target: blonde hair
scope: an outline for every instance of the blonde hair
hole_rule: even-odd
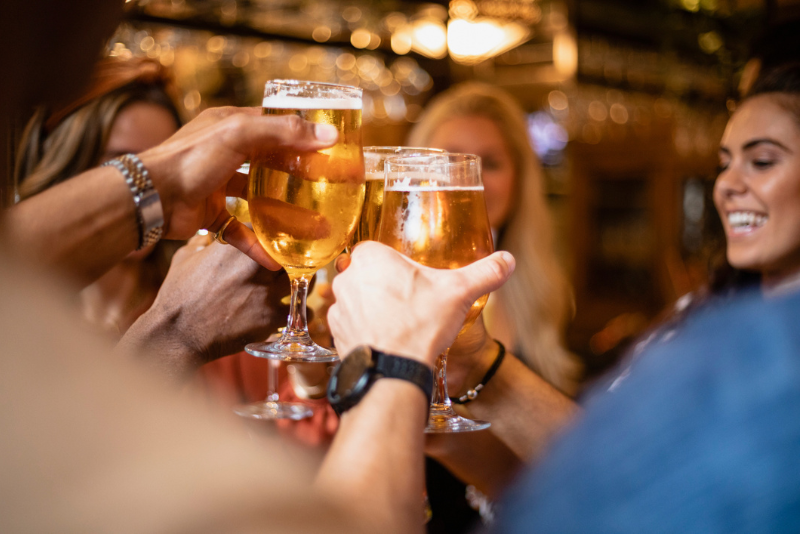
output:
[[[504,140],[512,155],[515,167],[515,202],[507,219],[500,231],[496,248],[509,251],[516,257],[517,265],[514,276],[495,294],[514,326],[518,346],[512,348],[525,363],[549,382],[566,393],[574,393],[580,373],[580,363],[562,345],[562,335],[572,311],[569,286],[557,262],[552,245],[552,226],[544,197],[542,171],[529,139],[523,111],[510,95],[491,85],[468,81],[454,87],[433,99],[410,134],[408,144],[414,146],[428,146],[438,126],[455,117],[478,116],[492,120],[503,134]]]

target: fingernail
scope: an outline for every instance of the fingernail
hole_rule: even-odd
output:
[[[512,254],[506,251],[501,251],[500,254],[502,260],[506,265],[512,272],[515,267],[515,259]]]
[[[315,136],[317,140],[324,142],[333,142],[337,140],[338,136],[338,132],[335,126],[327,124],[315,124]]]

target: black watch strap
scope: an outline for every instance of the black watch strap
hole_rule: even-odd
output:
[[[373,349],[373,360],[375,364],[375,372],[386,378],[392,378],[403,379],[413,383],[422,389],[427,399],[431,398],[433,387],[433,377],[431,369],[427,366],[415,360],[403,357],[391,355]]]
[[[358,346],[334,368],[327,390],[327,396],[331,405],[339,415],[353,407],[364,397],[375,381],[384,378],[392,378],[406,380],[418,386],[423,392],[427,400],[431,398],[433,386],[433,377],[432,370],[424,364],[409,358],[387,354],[367,346]]]

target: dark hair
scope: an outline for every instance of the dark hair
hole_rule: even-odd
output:
[[[800,123],[800,61],[779,66],[766,71],[757,78],[749,92],[745,96],[744,101],[756,96],[767,94],[774,95],[780,105],[792,114],[797,122]]]
[[[774,96],[778,104],[792,114],[795,120],[800,124],[800,63],[788,63],[770,69],[762,73],[756,80],[744,98],[743,102],[756,96],[769,94]],[[757,272],[738,269],[729,264],[723,251],[713,260],[708,289],[711,295],[724,295],[734,293],[741,289],[751,287],[761,282],[761,274]]]

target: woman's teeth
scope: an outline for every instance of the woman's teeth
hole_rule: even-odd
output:
[[[751,230],[763,226],[768,219],[767,216],[758,214],[754,212],[744,211],[728,212],[728,222],[730,227],[734,230],[740,231]]]

